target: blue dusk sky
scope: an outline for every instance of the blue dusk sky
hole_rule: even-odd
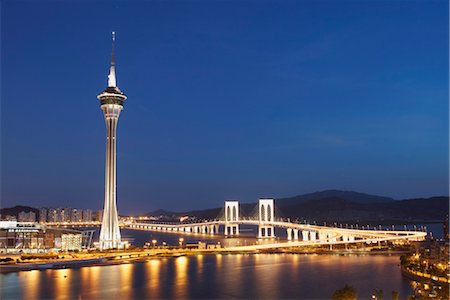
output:
[[[222,206],[224,200],[256,201],[260,197],[283,197],[329,189],[352,190],[399,199],[448,195],[449,181],[449,59],[448,1],[70,1],[3,1],[1,6],[1,206],[26,205],[102,209],[104,199],[105,126],[97,95],[106,88],[111,48],[111,31],[117,31],[116,57],[118,86],[128,96],[118,124],[118,206],[121,213],[140,213],[160,208],[179,211]]]

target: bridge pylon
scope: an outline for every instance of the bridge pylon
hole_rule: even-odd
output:
[[[274,199],[259,199],[258,207],[259,217],[258,238],[274,238],[275,236],[273,223],[274,221]]]
[[[226,236],[231,235],[239,235],[239,223],[238,225],[239,217],[239,201],[235,200],[229,200],[225,201],[225,220],[224,235]]]

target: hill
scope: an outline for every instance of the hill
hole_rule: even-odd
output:
[[[390,202],[395,201],[393,198],[373,195],[351,191],[330,190],[326,190],[320,192],[310,193],[287,198],[277,199],[277,206],[284,206],[306,202],[311,200],[315,200],[337,198],[346,200],[351,202],[358,203],[375,203]]]
[[[401,223],[442,221],[448,212],[449,208],[449,197],[438,197],[398,200],[392,198],[349,191],[329,190],[312,193],[286,198],[275,199],[275,203],[276,209],[275,213],[277,217],[288,218],[292,220],[297,219],[313,223],[333,222],[362,223]],[[201,219],[213,219],[223,216],[223,207],[209,209],[190,211],[178,213],[170,213],[174,216],[188,215]],[[240,203],[240,214],[243,216],[257,216],[257,202],[252,203]]]

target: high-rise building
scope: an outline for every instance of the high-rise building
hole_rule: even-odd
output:
[[[74,208],[70,209],[70,221],[73,222],[81,222],[82,220],[82,210],[80,209],[79,209]]]
[[[105,192],[104,211],[99,241],[100,249],[120,248],[122,244],[119,226],[116,198],[116,129],[120,113],[123,108],[123,103],[127,98],[121,90],[117,86],[115,70],[115,59],[114,54],[115,34],[113,31],[112,42],[112,52],[110,69],[108,77],[108,87],[101,93],[97,97],[100,101],[101,108],[103,111],[106,124],[106,159],[105,182]]]
[[[92,210],[90,209],[85,209],[87,210],[83,210],[83,214],[82,216],[83,222],[92,222],[93,218],[92,217]]]
[[[48,211],[47,220],[49,222],[58,222],[59,220],[59,213],[58,215],[59,209],[54,208],[50,208]]]
[[[57,211],[57,222],[69,222],[70,220],[70,215],[69,213],[70,209],[68,208],[58,208]]]
[[[18,221],[21,222],[36,222],[36,214],[34,212],[30,211],[31,212],[25,212],[23,211],[18,214]]]
[[[47,222],[47,215],[48,209],[44,207],[43,206],[40,210],[39,215],[39,221],[40,223],[44,223]]]
[[[99,222],[102,222],[103,218],[103,210],[100,210],[96,212],[95,215],[95,220]]]

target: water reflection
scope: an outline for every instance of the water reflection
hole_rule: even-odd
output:
[[[329,299],[335,290],[349,283],[356,288],[361,299],[369,299],[373,288],[381,288],[389,293],[394,290],[400,291],[400,299],[405,299],[413,292],[407,279],[403,278],[398,266],[399,256],[349,256],[282,254],[260,254],[256,255],[240,254],[236,255],[209,255],[173,258],[153,259],[141,263],[58,270],[36,271],[0,275],[1,279],[0,293],[2,299],[80,299],[115,299],[150,298],[154,299],[219,298],[273,299],[274,298]]]
[[[67,299],[71,293],[70,286],[71,279],[73,270],[71,269],[60,269],[58,270],[54,270],[50,271],[54,274],[55,287],[54,292],[55,292],[54,297],[56,299]]]
[[[133,274],[134,264],[128,263],[130,264],[126,264],[120,265],[120,273],[119,271],[120,277],[119,275],[120,281],[120,299],[133,299],[133,287],[132,280]]]
[[[148,261],[145,263],[146,271],[147,285],[146,283],[147,290],[146,292],[147,298],[154,298],[158,299],[161,298],[160,289],[160,279],[161,273],[160,275],[161,266],[162,262],[160,260],[156,259],[152,259]]]
[[[203,255],[197,255],[196,258],[197,275],[198,278],[201,278],[203,274]]]
[[[81,285],[80,294],[82,291],[86,293],[86,292],[95,291],[97,286],[100,284],[99,279],[100,274],[101,270],[101,267],[97,266],[92,266],[94,267],[85,268],[81,268],[80,271],[81,281]]]
[[[38,270],[34,270],[27,273],[26,274],[26,284],[24,288],[24,299],[37,299],[39,298],[38,293],[39,293],[40,281],[40,273]]]
[[[174,292],[174,296],[177,298],[187,298],[187,294],[188,276],[187,272],[188,266],[189,258],[185,256],[183,256],[175,259],[175,285],[174,283],[175,288],[173,292]]]

